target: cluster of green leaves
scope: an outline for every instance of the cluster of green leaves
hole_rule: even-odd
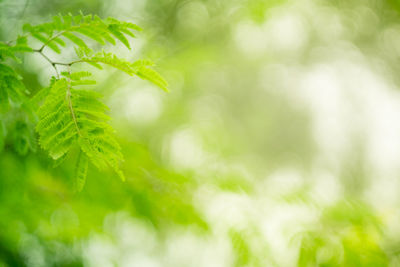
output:
[[[68,39],[74,43],[79,47],[89,48],[86,42],[80,36],[85,36],[95,41],[101,45],[105,45],[106,42],[116,45],[116,39],[120,41],[130,50],[130,45],[127,36],[136,37],[132,31],[133,30],[139,31],[142,29],[133,23],[126,22],[122,22],[113,18],[109,18],[103,20],[97,16],[79,14],[79,15],[74,16],[70,14],[63,16],[54,16],[52,21],[50,22],[34,26],[27,24],[25,24],[22,30],[43,43],[43,48],[47,46],[57,53],[61,53],[62,47],[67,46],[63,38]]]
[[[131,153],[125,155],[127,162],[135,162],[124,167],[124,172],[127,177],[135,177],[122,183],[117,179],[112,179],[114,173],[93,168],[90,175],[97,180],[88,179],[84,191],[78,196],[71,192],[70,187],[73,182],[66,174],[72,175],[75,157],[68,157],[62,165],[57,168],[47,168],[51,160],[40,155],[35,155],[22,160],[17,154],[9,150],[2,152],[0,159],[1,178],[0,183],[0,236],[0,266],[37,266],[29,261],[29,245],[33,245],[36,250],[40,249],[45,261],[41,266],[83,266],[85,261],[85,247],[75,244],[89,241],[93,233],[100,234],[104,233],[104,221],[122,211],[128,213],[134,218],[142,221],[155,229],[160,245],[171,227],[194,227],[205,234],[208,230],[208,225],[191,203],[196,181],[190,177],[181,175],[161,166],[144,145],[121,139],[121,146]],[[25,242],[27,235],[35,239],[33,244]]]
[[[113,129],[104,122],[110,118],[103,113],[109,108],[99,101],[101,95],[97,92],[86,90],[78,90],[71,87],[74,85],[86,84],[87,80],[81,80],[81,77],[90,74],[85,72],[77,72],[79,73],[65,74],[68,78],[62,78],[55,81],[51,87],[49,94],[44,103],[39,110],[38,114],[40,118],[36,128],[40,136],[39,143],[49,154],[53,159],[57,160],[64,159],[67,153],[69,152],[73,145],[77,144],[83,153],[80,155],[78,165],[78,176],[80,180],[84,179],[87,167],[87,157],[98,167],[111,166],[124,180],[122,172],[119,169],[119,163],[123,158],[118,144],[113,136]]]
[[[381,246],[383,239],[380,227],[381,224],[371,208],[365,204],[355,201],[341,201],[331,207],[325,209],[317,226],[300,235],[301,238],[298,262],[298,266],[389,266],[389,258]]]
[[[8,111],[10,107],[10,103],[21,104],[25,99],[26,90],[24,85],[21,80],[22,79],[13,69],[8,66],[4,64],[0,64],[0,112],[4,113]]]
[[[85,182],[89,162],[102,169],[109,165],[124,181],[124,176],[119,166],[123,160],[120,147],[114,136],[114,130],[107,122],[110,118],[105,114],[109,108],[100,101],[102,95],[92,90],[84,90],[79,87],[86,85],[94,85],[96,81],[85,79],[93,74],[87,71],[71,72],[72,66],[78,63],[89,64],[102,70],[102,65],[108,65],[124,72],[132,76],[137,76],[155,84],[167,92],[167,83],[158,73],[151,68],[154,64],[148,60],[141,60],[130,62],[106,51],[95,52],[92,47],[102,47],[108,43],[114,45],[119,41],[130,50],[131,48],[128,38],[135,37],[134,31],[141,31],[140,27],[132,23],[120,21],[113,18],[102,19],[97,16],[79,14],[75,16],[69,14],[64,16],[60,15],[53,17],[52,21],[34,26],[29,24],[23,26],[24,36],[19,36],[15,43],[0,43],[0,63],[0,80],[0,116],[5,117],[11,107],[24,111],[29,121],[25,125],[34,125],[39,137],[39,145],[56,161],[57,165],[63,161],[71,151],[79,150],[76,174],[76,189],[80,192]],[[19,62],[17,54],[23,52],[40,53],[56,70],[56,77],[52,77],[49,86],[41,90],[31,97],[16,71],[6,63],[7,58],[11,58]],[[54,62],[44,52],[47,47],[57,53],[62,53],[67,44],[74,46],[77,57],[68,62]],[[42,45],[37,49],[32,48],[28,42],[32,38],[37,39]],[[6,131],[2,125],[1,129],[0,144],[4,143]],[[58,70],[60,66],[67,69],[60,74]],[[27,153],[28,149],[20,149],[23,154]]]
[[[8,65],[0,63],[0,152],[7,142],[7,138],[17,153],[24,155],[30,151],[36,151],[36,144],[33,130],[32,115],[32,111],[29,105],[27,105],[29,98],[29,93],[22,81],[22,78]],[[10,51],[20,51],[22,50],[14,49],[18,44],[10,48],[9,52],[3,52],[0,48],[0,59],[3,59],[7,57],[16,58]]]
[[[14,45],[11,45],[7,43],[1,43],[0,41],[0,61],[4,61],[8,56],[18,62],[20,62],[18,56],[17,58],[16,53],[27,52],[31,52],[33,51],[31,47],[29,47],[27,42],[27,38],[23,36],[20,36],[16,41]]]
[[[167,83],[157,72],[149,67],[155,66],[153,62],[149,60],[138,60],[132,63],[123,59],[118,58],[115,54],[103,52],[104,51],[93,54],[90,53],[90,51],[85,53],[84,51],[78,49],[77,54],[80,58],[79,62],[85,62],[94,66],[102,70],[100,63],[103,64],[109,65],[126,73],[131,76],[137,76],[143,79],[151,82],[166,91],[168,91],[167,87],[168,85]]]

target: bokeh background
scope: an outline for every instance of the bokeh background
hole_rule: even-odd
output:
[[[43,150],[21,157],[13,148],[13,140],[9,140],[0,156],[0,266],[136,266],[140,267],[311,266],[400,266],[400,63],[400,3],[396,0],[53,0],[0,0],[1,40],[6,41],[16,37],[23,23],[39,23],[47,21],[55,14],[84,12],[136,23],[144,29],[132,43],[132,52],[119,45],[109,49],[127,59],[148,58],[158,63],[156,68],[169,82],[170,93],[166,94],[148,83],[110,69],[95,72],[99,82],[96,89],[105,95],[104,101],[111,107],[110,114],[125,156],[123,168],[128,180],[122,183],[112,172],[100,172],[91,167],[84,191],[76,195],[71,189],[75,161],[73,157],[55,169]],[[47,85],[53,70],[38,55],[25,56],[19,70],[27,87],[34,92]]]

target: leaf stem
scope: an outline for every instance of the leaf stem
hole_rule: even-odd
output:
[[[79,128],[78,125],[75,113],[72,105],[71,96],[71,73],[70,64],[68,67],[68,74],[69,74],[67,78],[67,86],[66,99],[68,103],[69,109],[73,120],[77,131],[79,136],[81,136],[81,133]]]
[[[55,71],[58,79],[60,78],[59,72],[56,66],[58,65],[70,67],[71,66],[74,64],[82,62],[84,62],[84,60],[78,60],[72,61],[68,63],[61,62],[57,62],[52,60],[45,54],[43,52],[41,49],[34,49],[33,52],[37,52],[38,53],[47,61],[51,64]]]
[[[56,63],[57,62],[54,62],[48,57],[40,50],[34,50],[34,52],[38,52],[43,58],[51,64],[55,71],[58,79],[60,78],[60,76],[57,68],[56,65],[61,65]]]
[[[62,31],[61,31],[56,34],[47,40],[38,50],[40,52],[42,52],[45,47],[52,41],[66,32],[68,31],[66,30]]]

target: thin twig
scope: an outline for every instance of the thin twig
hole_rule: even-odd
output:
[[[68,31],[66,30],[62,31],[61,31],[50,38],[37,50],[41,52],[42,51],[43,51],[44,48],[52,41],[66,32]]]
[[[37,52],[45,59],[51,64],[55,71],[58,79],[60,78],[60,76],[58,70],[56,66],[57,64],[54,62],[41,51],[39,50],[34,50],[34,52]]]
[[[58,70],[56,66],[58,65],[70,67],[71,66],[74,64],[84,62],[83,60],[78,60],[72,61],[68,63],[61,62],[57,62],[53,61],[40,50],[42,49],[35,49],[33,51],[38,53],[51,64],[55,71],[58,79],[60,78],[60,76]]]

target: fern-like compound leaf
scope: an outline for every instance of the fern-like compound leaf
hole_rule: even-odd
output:
[[[16,41],[14,45],[9,44],[1,42],[0,43],[0,61],[2,61],[9,57],[13,59],[18,62],[20,62],[20,61],[16,55],[17,53],[32,52],[32,48],[28,46],[27,39],[26,37],[23,37],[19,36]]]
[[[42,148],[46,150],[53,159],[59,159],[63,157],[76,145],[82,152],[93,164],[99,168],[111,167],[124,180],[123,174],[120,170],[119,165],[123,159],[119,145],[115,139],[113,129],[105,122],[110,119],[105,113],[109,108],[98,100],[102,95],[93,91],[76,89],[72,87],[73,81],[79,81],[84,77],[88,76],[88,73],[81,72],[72,74],[68,77],[60,79],[54,82],[44,103],[39,110],[39,121],[36,128],[39,134],[39,142]]]
[[[0,64],[0,113],[6,112],[9,108],[11,103],[16,104],[20,104],[26,100],[26,89],[24,85],[21,81],[21,77],[10,67],[4,64]]]
[[[88,167],[88,158],[84,153],[80,152],[78,157],[76,169],[75,180],[75,189],[77,192],[81,192],[86,182],[87,173]]]
[[[168,84],[162,76],[157,72],[150,67],[154,65],[153,61],[147,60],[139,60],[133,63],[117,57],[116,55],[111,53],[107,53],[103,51],[92,55],[87,55],[83,52],[81,53],[77,53],[80,58],[79,62],[85,62],[91,64],[103,64],[111,66],[126,73],[131,76],[137,76],[142,79],[147,80],[159,87],[168,93]]]
[[[43,48],[47,46],[48,47],[57,53],[61,52],[60,46],[66,46],[63,38],[70,41],[78,47],[83,48],[87,48],[87,45],[83,39],[84,38],[88,38],[102,45],[109,43],[115,45],[117,39],[129,49],[130,49],[130,45],[127,36],[132,37],[136,35],[131,31],[137,31],[142,30],[137,25],[130,23],[120,21],[113,18],[110,18],[103,20],[97,16],[79,14],[75,16],[69,14],[65,16],[60,15],[55,16],[51,22],[41,24],[33,26],[29,24],[24,25],[23,29],[33,37],[42,42]]]
[[[131,48],[129,38],[134,37],[136,32],[141,30],[137,25],[112,18],[102,19],[97,16],[80,14],[74,16],[70,14],[56,16],[49,22],[33,26],[29,24],[24,25],[23,29],[26,34],[14,41],[8,43],[0,42],[0,62],[8,58],[12,58],[18,61],[17,53],[26,52],[38,52],[54,67],[57,78],[53,77],[49,86],[39,91],[29,100],[26,96],[27,92],[17,73],[11,68],[4,64],[0,63],[0,116],[11,107],[15,107],[26,113],[25,123],[16,124],[16,132],[21,134],[14,136],[17,151],[24,155],[29,149],[34,150],[35,142],[31,142],[32,125],[37,122],[36,129],[39,135],[39,144],[58,165],[66,158],[70,151],[78,149],[80,154],[77,165],[76,180],[76,188],[79,192],[84,185],[87,173],[89,161],[98,168],[110,167],[124,180],[124,176],[120,168],[120,164],[123,160],[120,147],[114,136],[114,130],[107,123],[110,118],[106,113],[109,108],[100,101],[101,95],[93,91],[81,89],[86,86],[96,84],[94,80],[88,79],[92,74],[85,71],[70,73],[71,66],[77,63],[85,63],[101,69],[104,64],[122,71],[131,76],[137,76],[154,84],[167,91],[167,82],[151,67],[155,64],[148,60],[140,60],[133,62],[122,59],[111,53],[102,52],[94,53],[88,40],[101,45],[121,43],[129,49]],[[57,53],[61,53],[68,44],[72,44],[79,58],[68,62],[53,62],[46,54],[45,47]],[[42,44],[38,49],[32,49],[28,44],[28,37],[37,39]],[[67,68],[68,72],[59,73],[60,67]],[[0,132],[0,148],[3,139]]]
[[[133,76],[135,73],[131,66],[130,62],[123,59],[119,58],[114,54],[110,53],[107,53],[103,51],[90,56],[86,56],[86,55],[82,56],[80,60],[82,62],[90,63],[103,64],[111,66],[128,74],[129,75]]]
[[[141,66],[135,70],[135,74],[139,77],[145,80],[147,80],[156,85],[165,91],[168,92],[168,84],[160,74],[154,70],[146,66]]]
[[[44,103],[38,111],[39,121],[36,128],[40,136],[39,143],[43,149],[47,150],[52,158],[56,160],[63,156],[71,149],[71,147],[77,138],[77,131],[72,120],[67,101],[66,100],[66,96],[67,82],[65,78],[54,82]]]
[[[25,119],[21,118],[16,121],[12,127],[11,134],[12,143],[15,151],[19,154],[22,155],[26,155],[28,152],[30,150],[34,152],[36,151],[36,140],[33,128],[30,125],[29,121]]]

